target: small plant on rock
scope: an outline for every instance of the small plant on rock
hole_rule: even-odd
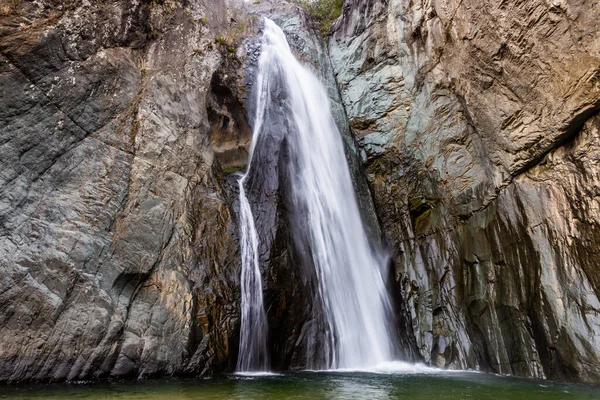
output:
[[[221,35],[218,35],[215,40],[218,44],[224,45],[228,45],[229,41],[228,40],[225,36]]]
[[[139,67],[141,76],[144,77],[147,75],[148,70],[145,58],[140,58],[138,65]]]
[[[343,10],[344,0],[292,0],[302,7],[308,14],[311,18],[317,22],[323,35],[327,35],[329,29],[335,20],[341,15]]]

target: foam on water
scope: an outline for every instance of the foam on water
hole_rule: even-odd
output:
[[[335,373],[368,373],[390,375],[440,375],[453,374],[476,373],[480,373],[479,371],[465,370],[453,370],[431,367],[421,363],[411,363],[400,361],[388,361],[370,367],[358,368],[342,368],[322,370],[305,370],[308,372],[314,372],[318,373],[322,372]]]
[[[250,378],[271,377],[282,376],[282,374],[278,373],[271,372],[265,371],[257,371],[251,372],[253,371],[249,372],[236,372],[233,374],[234,376]]]

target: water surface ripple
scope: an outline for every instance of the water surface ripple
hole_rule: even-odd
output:
[[[295,400],[312,399],[336,400],[355,399],[385,400],[392,399],[428,400],[437,399],[456,400],[460,399],[515,400],[565,400],[600,399],[600,387],[516,378],[464,371],[444,371],[425,367],[407,368],[403,370],[372,372],[345,372],[341,371],[321,372],[302,372],[263,376],[225,375],[209,379],[172,379],[140,381],[117,381],[91,384],[81,383],[22,386],[0,386],[0,398],[13,399],[134,399],[155,400],[230,399],[234,400],[283,399]]]

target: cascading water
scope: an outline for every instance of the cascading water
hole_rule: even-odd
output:
[[[266,19],[256,87],[257,105],[251,153],[248,171],[266,119],[270,114],[266,110],[275,109],[286,118],[287,133],[288,171],[291,189],[290,203],[302,216],[302,227],[292,226],[292,233],[299,248],[305,249],[306,256],[315,271],[318,302],[324,323],[317,339],[324,354],[316,368],[362,369],[393,360],[393,346],[388,322],[391,306],[384,279],[385,265],[370,246],[361,218],[352,183],[341,136],[331,113],[328,95],[319,80],[294,57],[283,32],[274,22]],[[257,362],[266,359],[265,341],[266,323],[258,258],[258,236],[244,186],[248,172],[239,181],[241,216],[242,259],[242,325],[238,371],[264,369],[265,365]],[[283,98],[273,99],[270,94],[274,85],[281,85],[280,92],[284,94]]]
[[[259,257],[259,240],[251,207],[247,197],[244,185],[248,178],[252,164],[252,157],[260,134],[263,115],[268,94],[268,81],[263,68],[259,68],[257,94],[257,112],[247,171],[238,181],[240,209],[240,238],[242,262],[241,277],[241,312],[240,345],[236,371],[242,372],[266,371],[268,367],[268,356],[266,344],[267,334],[267,320],[263,302],[263,296]],[[261,57],[260,66],[264,63],[264,57]]]
[[[242,262],[241,285],[242,290],[241,299],[241,316],[240,349],[236,370],[240,372],[266,371],[268,367],[268,357],[266,345],[267,329],[267,321],[263,301],[261,275],[259,266],[258,249],[258,237],[251,208],[245,193],[244,185],[247,175],[246,173],[238,182],[240,194],[240,233]]]

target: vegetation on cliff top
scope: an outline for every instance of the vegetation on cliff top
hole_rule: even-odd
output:
[[[330,27],[341,14],[343,8],[344,0],[293,0],[298,4],[317,22],[321,31],[325,36],[328,32]]]

